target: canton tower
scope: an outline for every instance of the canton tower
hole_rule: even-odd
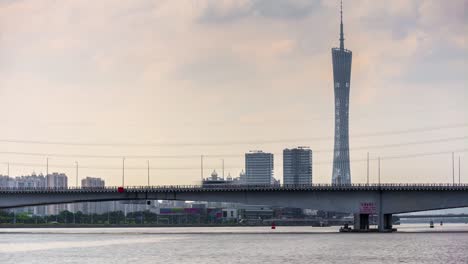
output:
[[[341,17],[340,30],[340,48],[332,48],[333,73],[334,81],[335,109],[335,126],[334,149],[333,165],[332,184],[351,184],[349,152],[349,103],[350,81],[352,58],[352,52],[344,48],[343,16],[342,5],[342,1],[340,13]]]

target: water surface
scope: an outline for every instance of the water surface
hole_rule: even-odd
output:
[[[0,229],[0,263],[174,263],[305,263],[468,263],[468,225],[448,224],[429,229],[428,225],[407,225],[398,226],[400,232],[389,234],[344,234],[336,232],[336,227],[317,228],[309,227],[279,227],[275,230],[265,227],[154,228],[82,228]]]

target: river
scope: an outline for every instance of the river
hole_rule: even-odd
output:
[[[337,227],[277,227],[276,231],[267,227],[145,228],[57,228],[23,229],[18,228],[0,229],[0,263],[45,263],[49,264],[62,263],[175,263],[179,264],[190,263],[212,264],[229,263],[351,263],[468,263],[468,224],[447,224],[430,229],[427,225],[406,224],[398,226],[399,232],[386,234],[372,233],[367,234],[337,233]]]

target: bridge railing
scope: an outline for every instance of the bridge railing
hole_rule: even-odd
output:
[[[124,190],[130,191],[135,190],[141,191],[148,190],[148,191],[155,190],[219,190],[227,189],[232,190],[239,189],[246,190],[260,190],[283,189],[287,190],[304,189],[326,189],[355,190],[359,189],[366,190],[387,189],[430,189],[436,188],[441,189],[445,188],[456,189],[468,189],[468,184],[459,184],[431,183],[427,184],[421,183],[414,184],[406,183],[400,183],[396,184],[392,183],[373,184],[318,184],[281,184],[269,185],[257,184],[253,185],[249,184],[214,184],[192,185],[175,185],[133,186],[124,186]],[[72,192],[85,191],[93,191],[97,192],[102,191],[117,191],[122,186],[90,187],[15,187],[6,187],[0,186],[0,191],[46,191],[68,191]]]

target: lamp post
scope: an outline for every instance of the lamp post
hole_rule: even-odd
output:
[[[378,177],[379,187],[381,184],[381,165],[380,167],[381,162],[381,158],[379,156],[378,159]]]
[[[203,176],[203,158],[204,158],[202,154],[201,157],[201,184],[203,184],[203,179],[204,181]]]
[[[78,161],[75,161],[76,169],[76,187],[77,189],[79,184],[78,183],[78,174],[79,176],[78,172],[78,168],[79,164],[78,166]]]
[[[454,152],[452,152],[452,171],[453,185],[455,185],[455,170],[454,165],[455,167],[454,163],[455,165],[454,158]]]
[[[125,185],[125,157],[123,157],[122,160],[122,187],[126,186]]]
[[[222,177],[224,181],[225,176],[224,171],[225,171],[224,168],[224,159],[222,159]]]
[[[459,184],[461,184],[461,164],[460,166],[461,159],[459,155],[458,166],[458,172],[459,180]]]
[[[150,162],[151,161],[147,160],[147,182],[149,188],[150,185]]]
[[[369,185],[369,152],[367,152],[367,185]]]

